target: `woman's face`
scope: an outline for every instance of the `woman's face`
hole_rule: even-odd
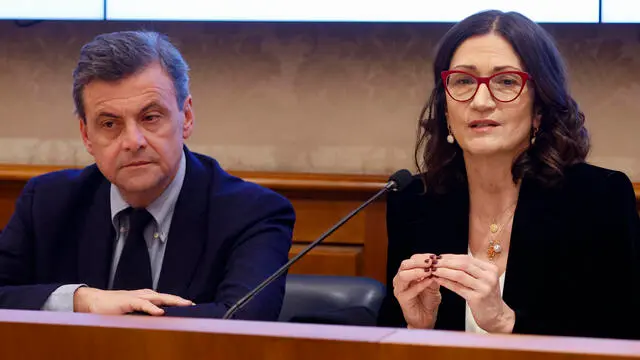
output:
[[[492,96],[486,84],[480,84],[474,96],[467,101],[455,101],[449,92],[446,97],[447,122],[454,137],[466,155],[518,154],[529,146],[531,129],[539,127],[540,117],[534,114],[533,104],[534,95],[531,87],[525,86],[515,100],[508,102],[501,102]],[[449,70],[460,70],[476,76],[487,77],[497,73],[508,71],[525,71],[520,59],[509,43],[499,35],[489,34],[469,38],[460,45],[453,55]],[[515,95],[521,87],[521,78],[514,74],[507,74],[493,79],[491,87],[494,95],[504,100],[509,98],[509,90]],[[457,74],[457,78],[452,75],[447,85],[450,93],[454,86],[474,88],[473,79],[463,74]]]

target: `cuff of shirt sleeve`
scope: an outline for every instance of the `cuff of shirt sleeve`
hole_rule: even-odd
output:
[[[70,312],[74,312],[74,295],[76,290],[81,287],[86,286],[85,284],[69,284],[61,286],[54,291],[49,297],[43,306],[41,310],[49,311]]]

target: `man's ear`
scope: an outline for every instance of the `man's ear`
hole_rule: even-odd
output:
[[[85,119],[78,117],[78,118],[82,140],[85,147],[85,148],[89,154],[93,155],[92,143],[89,138],[88,135],[88,127]]]
[[[193,130],[194,122],[194,116],[192,100],[192,96],[190,94],[185,100],[183,107],[183,112],[184,120],[182,125],[183,139],[188,139],[191,135]]]

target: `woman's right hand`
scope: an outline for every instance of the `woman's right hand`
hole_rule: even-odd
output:
[[[436,321],[438,308],[441,300],[440,287],[433,278],[431,265],[438,258],[432,254],[415,254],[409,259],[403,261],[396,275],[393,280],[394,294],[400,305],[409,328],[430,329],[434,327]]]

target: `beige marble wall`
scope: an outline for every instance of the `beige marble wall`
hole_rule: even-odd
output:
[[[0,22],[0,163],[85,164],[92,161],[80,144],[70,93],[72,69],[80,46],[98,33],[123,29],[154,29],[167,33],[178,44],[192,68],[192,88],[197,119],[196,132],[189,142],[190,148],[217,157],[228,169],[348,173],[387,173],[401,167],[411,167],[417,115],[429,91],[431,58],[434,45],[447,28],[446,24],[324,24],[128,23],[45,22],[23,28],[11,22]],[[573,92],[586,113],[593,140],[590,162],[624,171],[636,181],[640,181],[640,144],[637,140],[640,125],[640,27],[631,25],[553,25],[547,27],[555,37],[569,64]]]

